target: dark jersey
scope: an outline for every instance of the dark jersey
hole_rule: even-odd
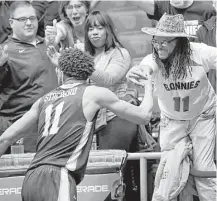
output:
[[[88,122],[84,116],[83,112],[82,101],[83,94],[85,89],[86,89],[87,85],[78,85],[73,84],[67,85],[67,89],[60,88],[60,87],[52,91],[43,97],[39,105],[39,115],[38,128],[39,136],[37,144],[37,151],[35,156],[29,169],[43,165],[53,165],[61,167],[64,167],[69,170],[76,180],[77,183],[79,183],[83,177],[91,146],[94,127],[94,122]]]

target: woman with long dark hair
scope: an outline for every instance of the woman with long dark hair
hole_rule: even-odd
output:
[[[94,85],[106,87],[115,93],[119,98],[124,99],[126,95],[127,87],[126,79],[125,77],[130,67],[131,59],[129,54],[127,50],[123,47],[116,34],[116,31],[110,18],[107,14],[101,11],[96,10],[89,14],[86,21],[85,28],[85,51],[89,52],[94,57],[95,65],[95,70],[91,76],[89,82]],[[98,125],[100,129],[98,137],[99,141],[99,149],[123,149],[128,151],[132,140],[135,135],[137,128],[137,126],[129,122],[119,118],[111,112],[107,110],[101,110],[99,117]]]
[[[95,70],[90,77],[89,83],[95,85],[109,88],[112,91],[122,100],[130,100],[127,94],[127,88],[126,75],[130,67],[131,59],[129,53],[123,46],[117,37],[115,28],[111,19],[107,14],[101,11],[92,11],[87,18],[85,26],[85,51],[89,52],[94,58],[95,66]],[[99,113],[97,123],[96,122],[98,145],[98,149],[122,149],[128,152],[136,151],[135,150],[136,145],[134,140],[138,130],[138,126],[130,122],[120,118],[110,111],[106,109],[102,109]],[[124,181],[126,184],[126,200],[137,200],[136,195],[133,189],[137,184],[136,182],[138,178],[133,172],[135,171],[135,164],[129,161],[124,173]]]

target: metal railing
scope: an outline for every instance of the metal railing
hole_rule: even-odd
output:
[[[147,152],[145,153],[128,153],[127,161],[128,160],[140,160],[140,200],[143,201],[148,201],[148,186],[147,165],[147,160],[152,159],[160,159],[162,153],[160,152]],[[208,178],[217,178],[217,172],[215,171],[202,171],[194,169],[191,169],[189,174],[195,177]]]
[[[161,152],[149,152],[147,153],[128,153],[128,157],[127,160],[140,160],[140,200],[143,201],[148,201],[148,189],[147,191],[148,186],[147,182],[148,178],[147,173],[147,160],[152,159],[160,159],[161,155]]]

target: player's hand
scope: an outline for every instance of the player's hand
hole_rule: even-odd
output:
[[[0,46],[0,67],[4,65],[8,60],[8,47],[6,44],[2,49],[2,46]]]
[[[126,76],[128,80],[139,86],[143,86],[142,87],[144,86],[144,81],[147,80],[148,80],[148,78],[150,75],[150,73],[147,73],[143,72],[141,68],[137,65],[133,67],[129,70],[129,71]]]
[[[45,31],[45,41],[47,46],[51,45],[55,45],[56,44],[57,28],[57,21],[55,18],[53,21],[53,26],[46,26]]]
[[[53,65],[55,65],[57,68],[58,64],[58,61],[61,54],[58,52],[54,46],[48,46],[47,50],[47,54],[49,58]]]

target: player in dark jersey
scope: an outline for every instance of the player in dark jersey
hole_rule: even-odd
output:
[[[151,79],[145,80],[145,96],[140,106],[135,106],[127,102],[118,99],[114,93],[105,88],[94,86],[89,86],[86,82],[87,78],[91,75],[94,70],[94,62],[92,56],[77,49],[69,49],[63,51],[59,61],[59,66],[58,74],[64,82],[61,86],[40,98],[25,115],[6,130],[0,138],[0,155],[2,155],[7,147],[18,139],[29,133],[28,130],[31,126],[37,125],[39,134],[36,153],[27,172],[23,183],[22,194],[23,201],[40,201],[44,200],[49,201],[73,201],[77,199],[76,186],[83,178],[88,159],[94,128],[95,118],[98,111],[102,108],[107,108],[122,118],[138,124],[147,124],[151,116],[153,104]]]

